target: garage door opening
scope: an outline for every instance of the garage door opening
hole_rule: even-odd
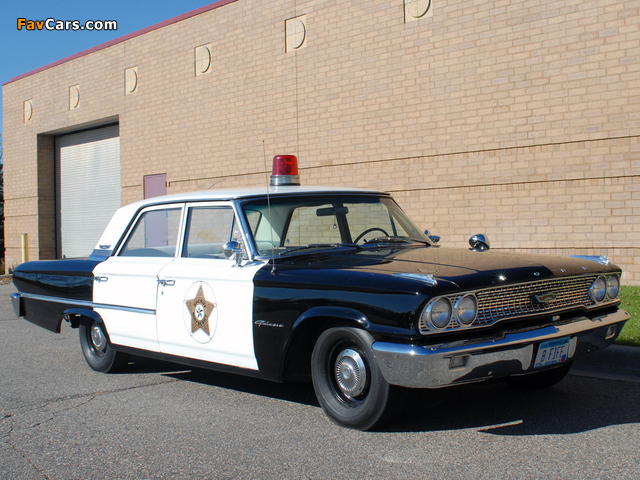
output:
[[[57,185],[56,199],[57,215],[57,254],[59,258],[85,257],[90,254],[115,211],[121,206],[121,182],[119,125],[113,125],[56,137],[55,142]]]

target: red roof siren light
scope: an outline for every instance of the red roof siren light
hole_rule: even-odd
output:
[[[293,155],[278,155],[273,158],[273,165],[270,186],[296,185],[300,185],[300,180],[298,172],[298,168],[297,157]]]

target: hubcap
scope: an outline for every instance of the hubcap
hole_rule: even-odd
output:
[[[103,332],[101,328],[95,323],[91,328],[91,340],[95,348],[101,352],[105,350],[107,342],[106,337]]]
[[[343,394],[351,398],[356,397],[364,391],[366,384],[367,376],[366,367],[362,357],[358,352],[352,349],[345,349],[338,354],[335,363],[335,378],[338,385]]]

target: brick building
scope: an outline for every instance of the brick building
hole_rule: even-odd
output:
[[[282,152],[298,155],[303,183],[374,188],[389,191],[418,224],[443,237],[444,245],[465,246],[470,234],[487,233],[494,249],[542,253],[607,255],[625,269],[625,284],[640,284],[640,7],[638,0],[492,0],[356,0],[346,1],[296,0],[223,0],[12,79],[4,85],[5,221],[7,266],[21,262],[21,235],[28,232],[32,259],[89,253],[97,239],[92,237],[118,205],[141,199],[156,179],[168,193],[223,187],[264,185],[266,159]]]

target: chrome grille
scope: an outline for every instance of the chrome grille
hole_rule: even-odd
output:
[[[534,283],[502,287],[476,292],[479,304],[479,310],[474,325],[481,326],[491,324],[501,319],[525,315],[544,313],[573,307],[594,305],[594,303],[589,294],[589,288],[595,280],[596,276],[579,277],[544,281]],[[555,299],[546,303],[541,303],[535,300],[536,295],[540,296],[551,294],[556,295]]]
[[[490,288],[473,292],[478,300],[478,314],[471,327],[481,327],[491,325],[505,319],[523,316],[549,313],[577,307],[588,307],[596,304],[589,294],[590,288],[598,275],[583,276],[545,280],[529,283]],[[422,315],[419,324],[419,328],[422,333],[432,333],[456,330],[463,328],[453,317],[448,326],[440,330],[432,330],[424,322]],[[459,294],[447,295],[453,306],[464,294],[472,292],[465,292]],[[540,298],[546,297],[544,302],[536,300],[536,295]]]

